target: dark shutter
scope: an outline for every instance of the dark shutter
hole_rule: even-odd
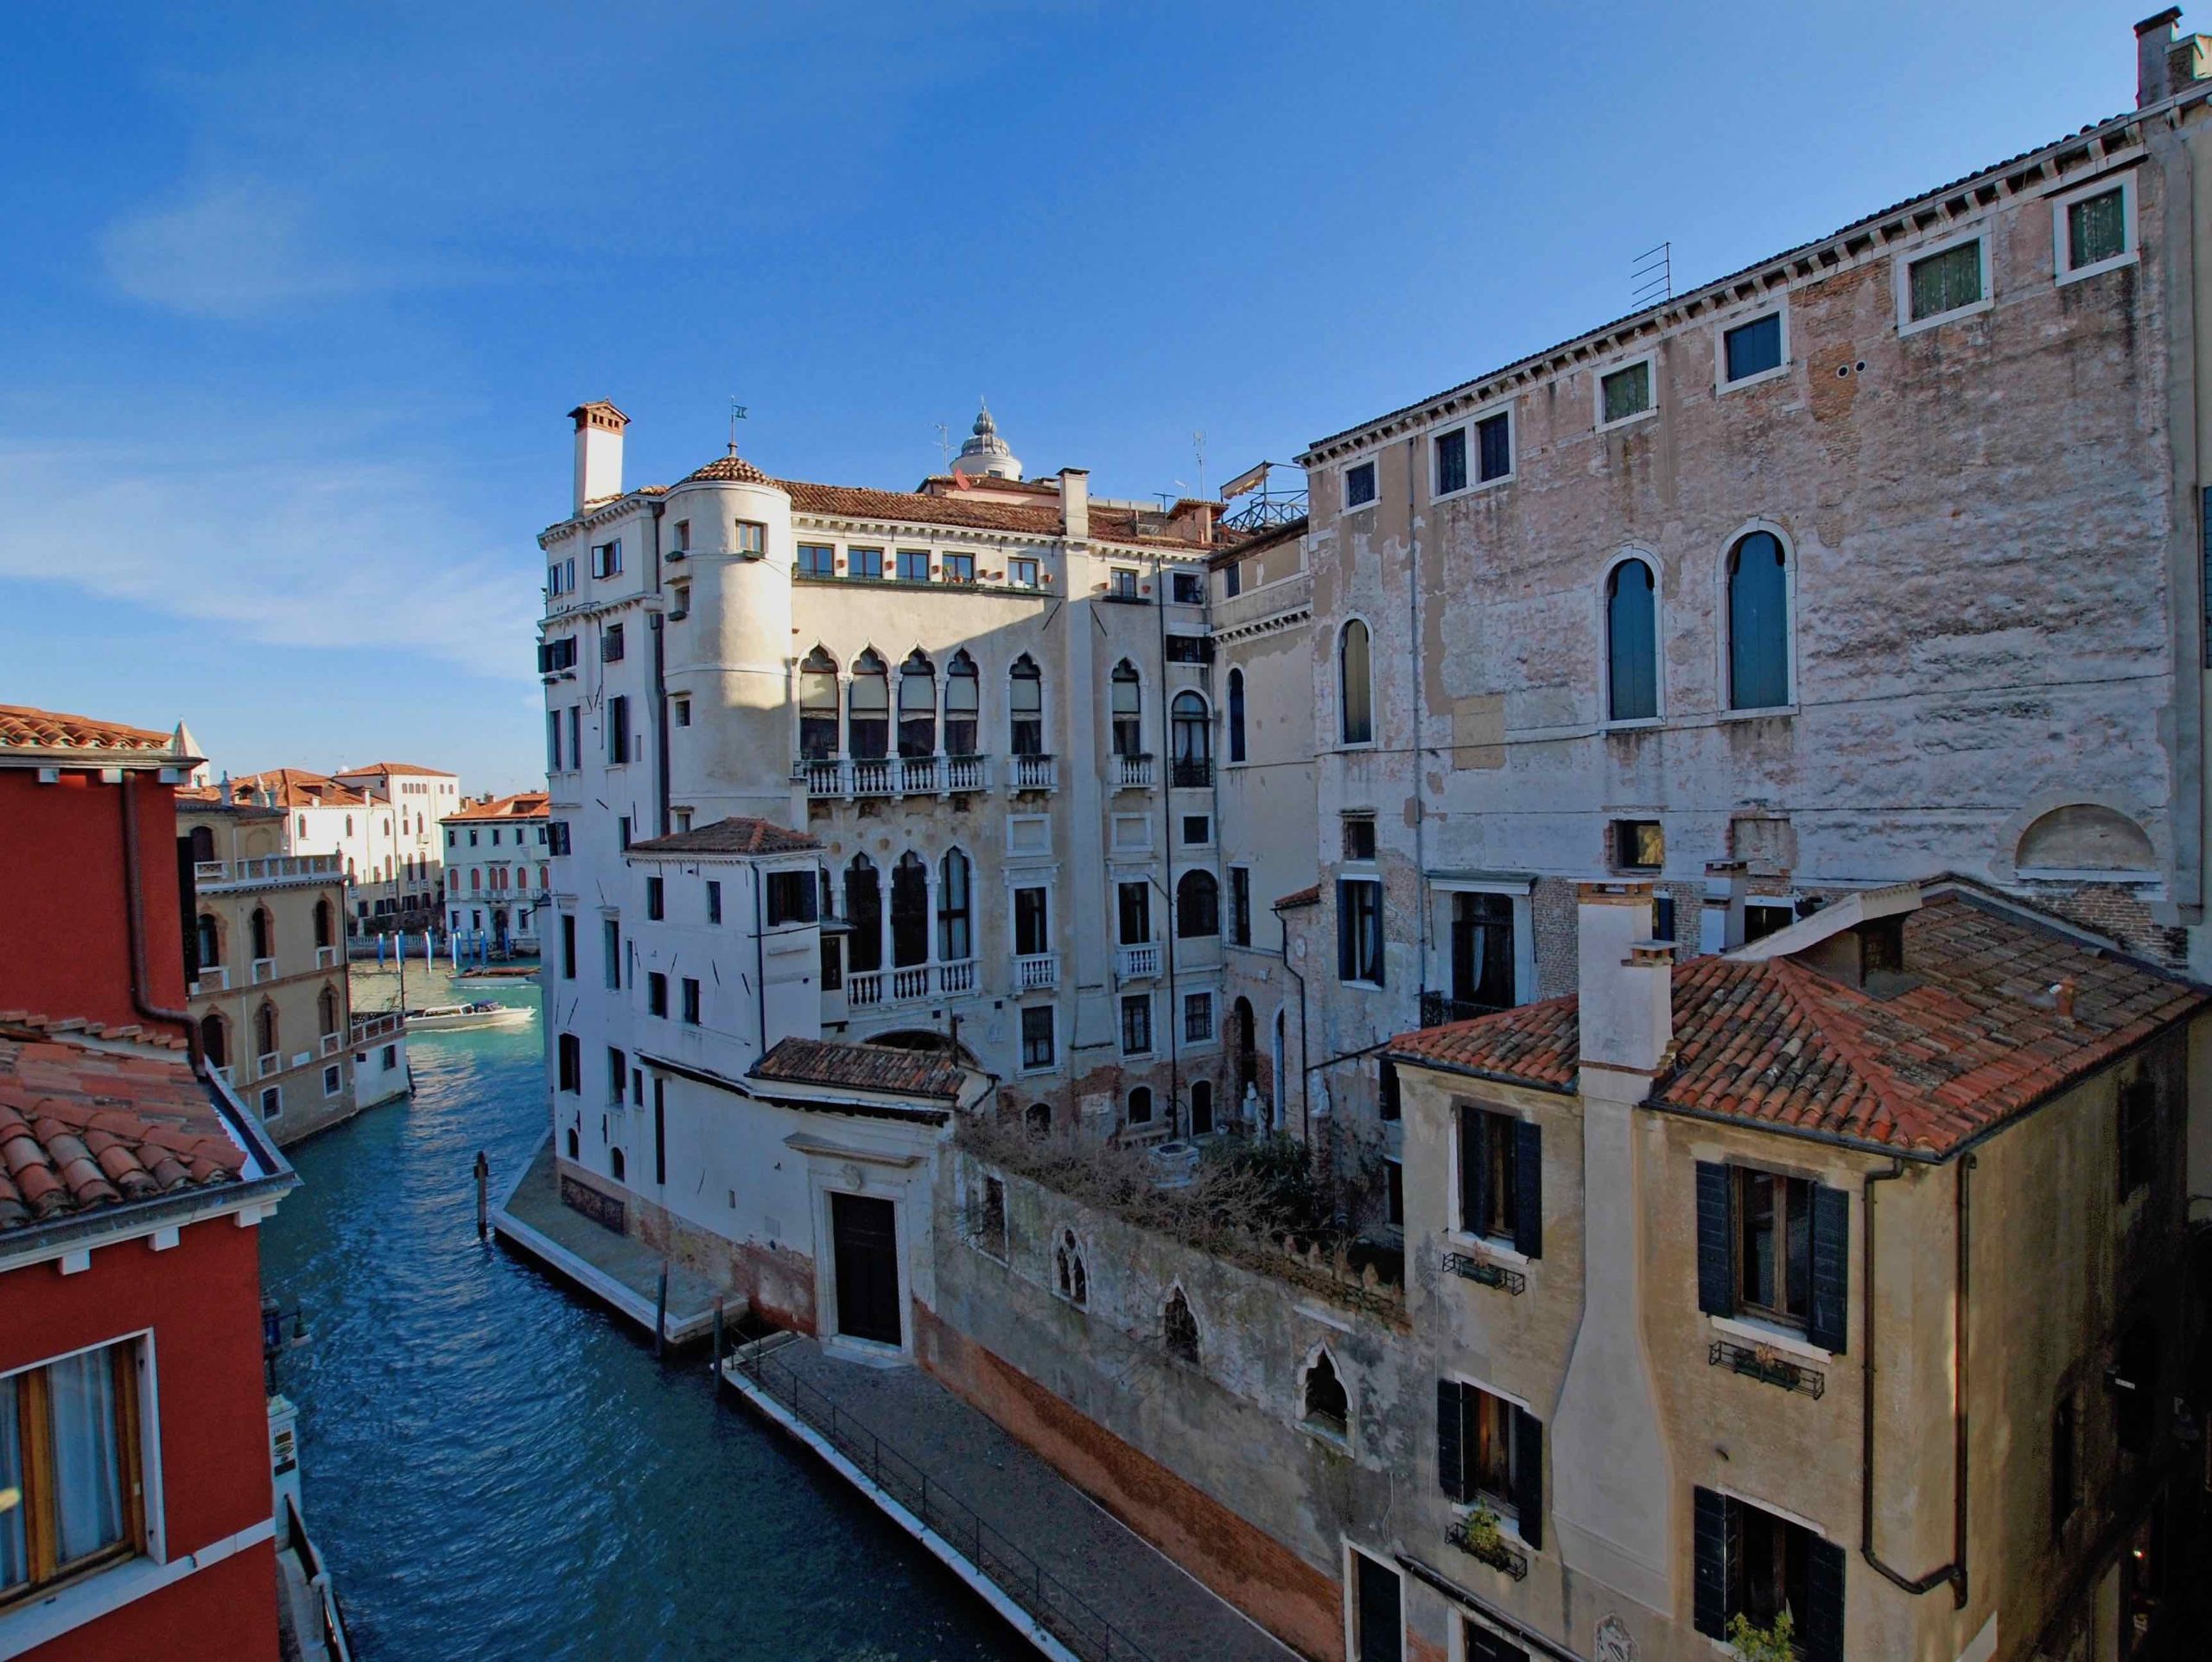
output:
[[[1845,1352],[1848,1331],[1849,1197],[1847,1190],[1818,1185],[1813,1189],[1810,1223],[1811,1285],[1807,1338],[1815,1346],[1839,1354]]]
[[[1338,946],[1338,976],[1340,982],[1356,980],[1353,943],[1353,931],[1350,923],[1347,891],[1350,885],[1340,879],[1337,885],[1337,919]]]
[[[1465,1104],[1457,1104],[1454,1108],[1459,1131],[1459,1228],[1473,1234],[1482,1215],[1481,1202],[1485,1169],[1481,1156],[1481,1112]]]
[[[1717,1639],[1726,1637],[1727,1582],[1726,1550],[1727,1501],[1719,1494],[1702,1488],[1694,1489],[1694,1626],[1698,1633]]]
[[[1523,1120],[1516,1123],[1516,1229],[1514,1244],[1516,1250],[1532,1260],[1541,1258],[1542,1228],[1541,1140],[1541,1126]]]
[[[1462,1389],[1455,1381],[1440,1380],[1437,1390],[1438,1459],[1440,1488],[1446,1495],[1457,1502],[1469,1499],[1465,1475]]]
[[[1354,1554],[1357,1569],[1358,1662],[1402,1662],[1402,1586],[1398,1573],[1363,1553]]]
[[[1724,1164],[1697,1163],[1698,1289],[1700,1310],[1709,1315],[1730,1316],[1734,1313],[1732,1276],[1732,1187],[1730,1170]]]
[[[1806,1617],[1802,1630],[1805,1662],[1845,1662],[1844,1634],[1846,1552],[1841,1545],[1815,1538],[1808,1543],[1808,1551]]]
[[[1542,1423],[1527,1411],[1515,1409],[1515,1478],[1513,1499],[1520,1535],[1532,1550],[1541,1551],[1543,1541],[1543,1446]]]

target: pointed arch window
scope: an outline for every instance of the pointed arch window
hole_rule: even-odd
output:
[[[980,698],[979,676],[976,664],[965,650],[956,652],[947,667],[944,701],[944,746],[947,755],[967,757],[977,754]]]
[[[319,948],[327,948],[334,944],[333,914],[327,899],[318,899],[313,910],[313,927],[315,945]]]
[[[888,756],[888,681],[887,662],[871,648],[855,660],[848,695],[848,754],[851,758],[879,760]]]
[[[202,1050],[207,1063],[212,1067],[220,1068],[229,1065],[226,1027],[220,1015],[211,1012],[202,1018],[200,1030]]]
[[[798,689],[800,755],[804,760],[817,761],[834,758],[837,747],[840,698],[837,661],[817,644],[801,663]]]
[[[963,852],[957,848],[947,852],[941,863],[938,899],[939,961],[953,964],[973,957],[973,933],[970,895],[971,871],[969,861]]]
[[[339,1033],[340,1016],[340,1000],[334,987],[325,986],[318,997],[318,1011],[321,1035],[326,1038]]]
[[[1356,618],[1346,623],[1341,633],[1338,651],[1341,741],[1347,745],[1366,744],[1373,742],[1373,718],[1370,633],[1364,622]]]
[[[219,922],[213,915],[203,913],[197,919],[195,941],[197,967],[204,968],[211,968],[221,964],[222,959]]]
[[[1163,1339],[1165,1348],[1171,1356],[1194,1366],[1199,1362],[1199,1335],[1198,1326],[1183,1290],[1178,1286],[1171,1294],[1163,1310]]]
[[[1232,667],[1227,674],[1227,760],[1231,764],[1246,761],[1245,702],[1245,677],[1242,667]]]
[[[1608,720],[1618,721],[1652,719],[1658,714],[1655,583],[1651,567],[1641,559],[1628,559],[1617,564],[1608,577],[1606,603],[1608,647]]]
[[[1041,756],[1045,754],[1041,672],[1033,659],[1026,653],[1018,657],[1009,671],[1008,705],[1010,753],[1016,756]]]
[[[845,920],[849,928],[847,964],[855,972],[879,971],[882,965],[882,898],[880,872],[866,854],[856,854],[846,869],[843,880]]]
[[[929,928],[929,905],[927,866],[921,857],[911,851],[902,855],[893,870],[890,909],[893,964],[895,968],[918,966],[928,962]]]
[[[1329,1352],[1324,1348],[1306,1372],[1303,1384],[1303,1416],[1308,1425],[1337,1437],[1346,1435],[1349,1414],[1348,1393]]]
[[[1078,1306],[1087,1305],[1088,1288],[1087,1273],[1081,1249],[1071,1230],[1063,1229],[1055,1253],[1055,1272],[1058,1291],[1061,1297]]]
[[[257,1010],[255,1030],[257,1055],[264,1057],[274,1056],[279,1050],[280,1033],[277,1012],[273,1004],[265,1000]]]
[[[274,956],[274,924],[270,914],[264,908],[257,907],[250,918],[250,929],[253,959],[258,960],[269,959]]]
[[[1110,676],[1109,699],[1112,751],[1116,757],[1137,757],[1144,755],[1141,726],[1141,695],[1138,675],[1133,665],[1125,658],[1116,666]]]
[[[1730,552],[1727,572],[1730,707],[1741,710],[1780,707],[1789,703],[1788,599],[1784,551],[1779,540],[1770,532],[1758,531],[1743,537]]]
[[[925,759],[937,754],[936,673],[931,660],[918,649],[914,650],[901,666],[899,688],[899,756],[909,759]]]

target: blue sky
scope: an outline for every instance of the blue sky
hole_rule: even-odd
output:
[[[1031,472],[1088,465],[1096,492],[1135,497],[1196,482],[1192,433],[1206,434],[1206,483],[1630,310],[1631,257],[1669,238],[1679,289],[2131,105],[2137,1],[2039,6],[1883,3],[1658,5],[744,4],[38,7],[12,11],[0,165],[11,249],[0,267],[6,372],[0,384],[0,697],[161,726],[182,718],[229,771],[397,758],[456,767],[468,788],[519,789],[543,766],[532,652],[539,530],[567,511],[569,407],[603,396],[630,413],[628,482],[669,480],[719,454],[732,396],[748,404],[745,454],[779,475],[906,489],[938,465],[937,422],[963,431],[983,394]]]

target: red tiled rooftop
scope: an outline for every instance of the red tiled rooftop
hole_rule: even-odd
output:
[[[207,1088],[182,1057],[149,1056],[98,1050],[50,1036],[48,1028],[0,1016],[0,1233],[186,1189],[219,1185],[238,1179],[246,1154],[229,1135]]]
[[[172,734],[79,715],[14,705],[0,705],[0,749],[63,752],[157,752],[174,757]]]
[[[1675,967],[1672,981],[1675,1058],[1650,1095],[1652,1103],[1926,1155],[1939,1155],[2103,1067],[2143,1040],[2212,1004],[2207,992],[2063,933],[2000,904],[1954,891],[1934,895],[1904,918],[1904,967],[1917,984],[1885,997],[1872,996],[1785,956],[1752,961],[1707,956]],[[1573,1093],[1580,1056],[1577,999],[1570,995],[1399,1037],[1393,1056],[1541,1088]],[[2072,1019],[2058,1017],[2047,990],[2062,980],[2075,986]]]
[[[543,817],[550,814],[550,798],[546,792],[521,792],[486,802],[466,802],[459,809],[444,816],[442,822]]]
[[[1320,886],[1317,884],[1283,896],[1274,903],[1274,909],[1279,910],[1297,909],[1318,904],[1320,898]]]
[[[365,793],[337,783],[332,777],[296,768],[280,768],[232,778],[226,782],[232,801],[257,804],[264,790],[273,796],[275,806],[285,808],[339,807],[366,807],[370,800]]]
[[[382,775],[419,776],[448,777],[455,777],[450,770],[434,768],[404,763],[386,761],[344,769],[329,777],[340,780]]]
[[[753,1069],[750,1076],[759,1081],[803,1083],[897,1094],[957,1101],[968,1071],[946,1057],[924,1051],[787,1037],[772,1047]]]
[[[717,853],[754,855],[798,853],[819,849],[821,846],[813,837],[758,818],[732,817],[700,828],[631,844],[628,853],[651,854]]]

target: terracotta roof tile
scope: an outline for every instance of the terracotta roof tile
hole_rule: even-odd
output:
[[[1963,891],[1934,895],[1904,921],[1905,969],[1917,984],[1883,998],[1866,993],[1785,956],[1757,961],[1706,956],[1673,970],[1674,1059],[1649,1100],[1656,1103],[1937,1156],[2106,1064],[2149,1036],[2212,1005],[2212,994]],[[1577,999],[1571,995],[1400,1037],[1392,1055],[1545,1089],[1573,1092],[1580,1066]],[[2062,980],[2075,986],[2072,1020],[2058,1018],[2044,991]]]
[[[1277,910],[1297,909],[1318,904],[1320,898],[1320,885],[1316,884],[1280,898],[1274,904],[1274,909]]]
[[[810,836],[758,818],[731,817],[696,828],[632,844],[628,852],[633,854],[720,853],[753,855],[798,853],[820,849],[821,844]]]
[[[451,770],[434,768],[404,763],[385,761],[342,770],[329,777],[340,780],[379,775],[390,775],[457,777]]]
[[[0,1234],[62,1216],[236,1180],[247,1155],[229,1135],[209,1091],[182,1058],[124,1057],[46,1038],[46,1027],[0,1014]]]
[[[772,1047],[751,1070],[750,1077],[762,1081],[811,1084],[957,1101],[969,1071],[945,1057],[923,1051],[786,1037]]]
[[[454,812],[444,816],[442,822],[547,817],[550,813],[550,797],[546,792],[522,792],[486,802],[467,802]]]
[[[371,802],[365,793],[336,782],[333,777],[302,769],[280,768],[231,778],[226,782],[232,802],[257,806],[264,790],[273,797],[273,805],[283,808],[365,807]]]
[[[767,476],[757,467],[737,455],[733,448],[730,453],[703,466],[685,477],[683,483],[696,481],[733,482],[760,485],[770,484]]]
[[[14,705],[0,705],[0,749],[67,752],[160,752],[166,756],[175,756],[173,735],[88,717]]]

